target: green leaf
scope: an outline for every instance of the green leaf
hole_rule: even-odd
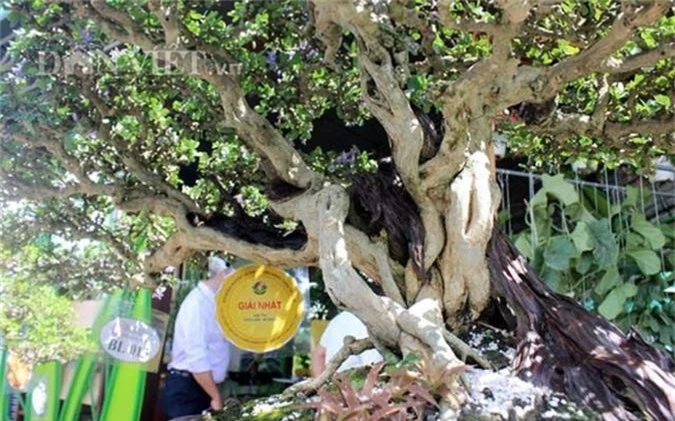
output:
[[[606,218],[601,220],[588,222],[587,225],[590,233],[594,241],[595,245],[593,253],[599,268],[607,268],[616,265],[617,262],[619,249],[615,239],[610,229],[609,222]]]
[[[610,211],[610,207],[605,192],[596,188],[589,186],[582,187],[582,191],[584,199],[584,206],[588,209],[592,211],[596,216],[603,217],[607,217]]]
[[[566,40],[562,40],[560,39],[558,40],[557,41],[558,47],[567,55],[574,55],[578,53],[579,53],[580,49],[570,44]]]
[[[593,241],[589,232],[588,227],[585,222],[579,222],[573,231],[570,235],[570,237],[573,242],[576,249],[580,252],[588,251],[593,249]]]
[[[554,176],[543,175],[542,178],[543,189],[549,194],[556,198],[566,206],[569,206],[578,203],[579,199],[577,192],[573,184],[570,183],[565,180],[562,174],[558,174]]]
[[[577,257],[579,253],[570,239],[566,236],[558,236],[551,238],[544,252],[544,258],[546,265],[554,269],[562,271],[569,269],[569,263],[570,259]]]
[[[619,288],[624,296],[627,298],[630,298],[636,296],[638,292],[638,288],[633,282],[629,282],[620,286]]]
[[[652,317],[649,317],[648,320],[650,321],[646,322],[646,323],[653,332],[659,332],[660,328],[660,326],[658,322],[659,321]]]
[[[639,191],[638,187],[632,186],[626,186],[626,197],[622,204],[625,207],[637,207],[638,202],[639,198]]]
[[[628,250],[637,249],[641,249],[645,247],[649,247],[649,244],[646,242],[644,237],[636,233],[632,232],[627,232],[625,239],[625,248]]]
[[[657,278],[659,281],[668,282],[674,279],[675,279],[675,272],[671,271],[663,271],[659,273]]]
[[[583,253],[577,260],[575,268],[578,273],[582,275],[588,273],[593,264],[593,258],[591,253]]]
[[[664,235],[670,238],[675,239],[675,227],[671,224],[663,224],[659,227]]]
[[[64,137],[64,147],[67,153],[72,153],[76,151],[77,151],[78,145],[78,138],[77,134],[71,133]]]
[[[612,290],[605,298],[598,308],[598,312],[607,319],[612,320],[616,318],[623,310],[623,306],[626,300],[626,296],[624,294],[622,290],[617,288]]]
[[[665,246],[666,239],[662,231],[655,225],[646,220],[645,215],[638,213],[633,213],[631,216],[631,229],[644,237],[644,238],[650,245],[653,250],[661,249]]]
[[[548,286],[553,290],[559,293],[561,292],[562,275],[561,271],[559,271],[548,266],[544,266],[540,276],[547,286]]]
[[[665,108],[670,108],[671,104],[671,100],[669,96],[661,94],[657,94],[654,98],[657,103]]]
[[[528,260],[532,260],[534,256],[531,244],[529,237],[529,234],[520,234],[514,243],[516,247]]]
[[[657,42],[653,36],[653,31],[649,30],[644,30],[639,34],[642,39],[646,44],[648,48],[654,48],[657,44]]]
[[[664,290],[663,292],[668,293],[675,294],[675,284],[665,289]]]
[[[662,344],[671,345],[672,343],[673,334],[672,330],[672,326],[662,326],[660,331],[659,340]]]
[[[627,255],[631,257],[637,264],[643,274],[648,275],[653,275],[658,273],[661,269],[661,261],[658,255],[654,251],[650,250],[634,250],[627,252]]]
[[[610,267],[605,273],[596,286],[594,290],[598,295],[603,296],[620,282],[621,277],[616,267]]]
[[[144,251],[148,248],[148,237],[144,234],[140,234],[132,243],[132,248],[135,253],[140,253]]]
[[[547,205],[547,201],[546,190],[542,189],[540,189],[531,199],[529,205],[529,206],[534,208]]]

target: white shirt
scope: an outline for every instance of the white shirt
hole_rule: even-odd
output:
[[[330,361],[335,354],[343,347],[345,336],[352,336],[356,339],[362,339],[369,336],[366,326],[353,314],[345,311],[338,315],[330,321],[319,342],[326,350],[326,362]],[[383,360],[381,354],[375,350],[370,349],[365,351],[359,355],[351,356],[339,367],[338,372],[353,368],[377,363]]]
[[[186,297],[180,308],[176,318],[172,351],[172,360],[169,365],[169,369],[183,370],[195,373],[211,371],[215,382],[220,383],[226,378],[230,355],[231,344],[223,336],[216,319],[215,292],[201,281]]]

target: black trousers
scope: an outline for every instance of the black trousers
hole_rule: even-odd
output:
[[[198,415],[210,407],[211,398],[199,385],[191,374],[184,372],[179,373],[169,372],[162,395],[162,407],[169,420],[170,419],[191,415]]]

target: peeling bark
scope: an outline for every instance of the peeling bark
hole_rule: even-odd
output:
[[[424,253],[425,231],[417,207],[412,198],[402,186],[392,165],[382,162],[377,173],[358,175],[352,183],[351,196],[352,206],[361,219],[367,219],[364,231],[371,236],[379,236],[383,230],[386,233],[389,253],[395,260],[402,264],[406,264],[411,258],[413,270],[421,283],[426,277],[426,270],[424,266]]]
[[[516,249],[502,233],[495,231],[488,250],[488,260],[495,287],[517,314],[517,337],[520,341],[513,367],[526,379],[565,393],[580,404],[589,406],[602,414],[605,420],[635,420],[640,419],[630,410],[638,408],[657,420],[675,420],[675,363],[660,351],[644,342],[636,332],[626,335],[610,322],[586,310],[571,298],[551,292],[536,275]]]
[[[500,195],[491,171],[489,157],[485,151],[477,151],[469,157],[465,167],[453,181],[448,192],[449,204],[445,214],[447,243],[439,260],[439,264],[445,285],[443,299],[447,322],[454,327],[459,327],[464,323],[466,318],[475,319],[486,306],[490,295],[490,279],[485,260],[485,251],[493,225],[493,218],[499,203]],[[461,314],[468,303],[469,314]]]
[[[192,213],[188,213],[186,217],[191,224],[197,227],[205,226],[223,233],[229,236],[243,240],[253,244],[260,244],[271,248],[297,250],[301,249],[306,245],[307,239],[306,233],[302,227],[290,232],[285,232],[270,225],[256,218],[251,217],[245,214],[237,215],[230,217],[218,213],[208,216],[204,216]]]
[[[319,239],[320,265],[323,274],[327,292],[331,298],[338,306],[352,310],[367,326],[371,334],[381,340],[385,345],[393,346],[397,344],[400,330],[396,323],[396,315],[402,312],[403,308],[395,303],[390,298],[377,296],[353,268],[346,245],[344,230],[344,224],[349,207],[348,195],[340,186],[327,186],[318,195],[316,205],[318,211],[321,230]]]

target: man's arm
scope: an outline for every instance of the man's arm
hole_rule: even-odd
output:
[[[211,371],[204,371],[206,372],[193,373],[193,377],[200,386],[211,398],[211,408],[215,410],[222,410],[222,401],[221,397],[220,392],[215,382]]]
[[[318,343],[312,353],[311,362],[311,369],[313,377],[317,377],[324,371],[326,362],[326,348]]]

